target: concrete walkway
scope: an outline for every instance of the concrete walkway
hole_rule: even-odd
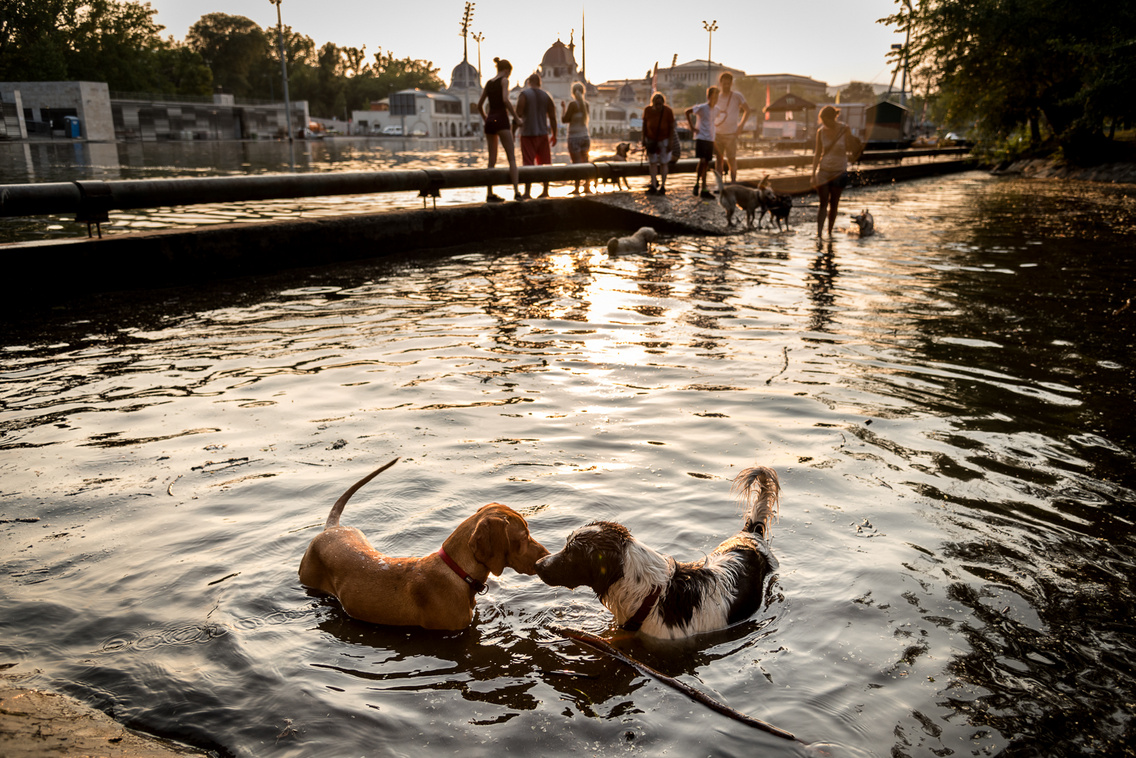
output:
[[[12,290],[3,301],[6,308],[45,307],[79,296],[114,291],[194,285],[209,281],[429,250],[436,251],[463,245],[557,233],[595,238],[597,232],[614,236],[628,233],[642,226],[652,226],[661,234],[717,235],[744,232],[744,213],[731,229],[716,201],[691,197],[692,177],[686,173],[672,176],[666,197],[648,196],[641,191],[494,204],[478,204],[407,211],[392,211],[337,217],[303,218],[110,235],[100,239],[73,239],[0,245],[0,255],[12,280],[30,283]],[[896,181],[972,169],[970,161],[957,159],[866,168],[856,174],[862,185]],[[800,208],[809,189],[807,173],[796,171],[771,177],[774,190],[796,195],[792,226],[799,228],[804,217]]]

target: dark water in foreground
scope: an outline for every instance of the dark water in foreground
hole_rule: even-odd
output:
[[[623,650],[743,711],[846,755],[1119,755],[1133,751],[1136,478],[1133,474],[1134,310],[1117,312],[1134,292],[1135,188],[1035,183],[967,174],[850,193],[846,209],[872,208],[881,234],[818,244],[808,233],[667,239],[655,254],[612,257],[586,239],[529,240],[520,250],[487,249],[220,284],[209,290],[102,299],[9,324],[0,366],[0,663],[29,684],[66,689],[133,725],[242,756],[509,754],[576,755],[795,755],[799,748],[733,722],[622,666],[562,640],[549,627],[571,625],[614,639]],[[430,553],[473,508],[496,499],[525,512],[537,537],[554,550],[570,530],[594,518],[619,520],[652,546],[688,560],[708,551],[741,523],[728,480],[756,461],[780,471],[784,502],[772,545],[782,564],[770,605],[746,624],[682,644],[619,638],[597,600],[506,571],[479,604],[475,627],[458,635],[376,628],[355,622],[297,584],[297,562],[335,499],[354,479],[397,454],[404,459],[354,497],[345,518],[392,554]]]

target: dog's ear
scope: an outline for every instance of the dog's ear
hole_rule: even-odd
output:
[[[504,570],[509,551],[509,539],[506,519],[498,516],[490,516],[479,521],[470,540],[470,546],[476,560],[487,566],[492,574],[500,575]]]

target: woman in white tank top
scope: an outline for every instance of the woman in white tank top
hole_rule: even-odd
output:
[[[832,106],[825,106],[819,113],[820,125],[817,132],[811,183],[818,193],[819,202],[817,218],[817,234],[821,237],[826,218],[829,235],[832,234],[842,191],[848,184],[847,159],[848,126],[836,120],[840,110]]]

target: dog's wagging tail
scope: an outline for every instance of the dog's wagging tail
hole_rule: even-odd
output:
[[[547,584],[572,588],[584,585],[594,590],[602,603],[612,612],[618,625],[660,638],[679,638],[721,629],[750,617],[761,607],[767,582],[779,565],[769,546],[772,524],[778,515],[780,487],[776,472],[763,466],[743,470],[734,480],[734,488],[747,504],[742,529],[721,543],[711,554],[696,562],[682,562],[658,552],[635,539],[624,525],[606,521],[594,521],[570,534],[563,549],[536,562],[536,573]]]

